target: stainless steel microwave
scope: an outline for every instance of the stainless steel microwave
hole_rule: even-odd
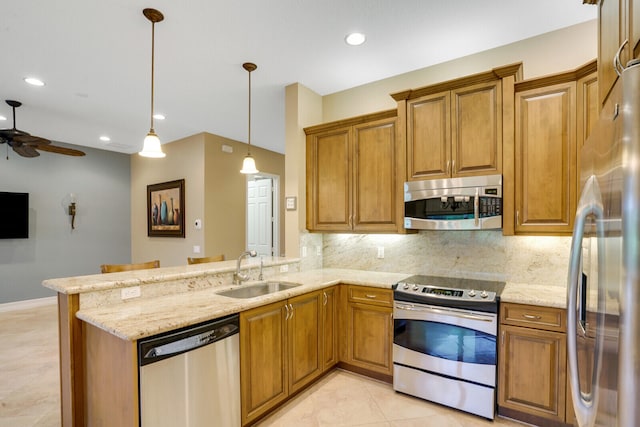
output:
[[[502,229],[502,175],[488,175],[471,177],[414,181],[404,183],[404,229],[457,230],[490,229]]]

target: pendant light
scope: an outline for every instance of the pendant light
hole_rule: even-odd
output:
[[[260,171],[257,170],[254,158],[250,155],[251,135],[251,72],[257,69],[256,65],[252,63],[244,63],[243,67],[249,74],[249,93],[248,97],[249,101],[248,103],[249,107],[248,112],[248,149],[247,156],[244,157],[242,168],[240,172],[244,174],[256,174]]]
[[[140,150],[139,155],[146,157],[157,158],[162,158],[167,155],[162,150],[160,140],[154,130],[154,47],[155,23],[160,22],[165,18],[162,13],[155,9],[145,8],[143,11],[144,16],[152,23],[152,44],[151,67],[151,124],[149,132],[144,140],[142,152]]]

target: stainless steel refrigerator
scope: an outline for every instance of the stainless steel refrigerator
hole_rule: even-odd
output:
[[[640,427],[640,247],[640,62],[627,64],[626,68],[616,64],[620,79],[604,108],[599,121],[580,152],[580,179],[583,190],[578,204],[571,248],[568,283],[567,327],[570,388],[578,427],[605,426]]]

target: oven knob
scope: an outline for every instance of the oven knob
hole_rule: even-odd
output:
[[[403,287],[404,290],[408,290],[409,289],[409,285],[405,283]]]
[[[418,291],[419,290],[419,286],[418,285],[414,285],[413,288],[414,291]]]
[[[482,297],[480,298],[486,298],[488,297],[488,293],[486,291],[482,291],[480,296]]]
[[[468,296],[472,298],[476,296],[476,294],[475,289],[474,291],[473,289],[469,291]]]

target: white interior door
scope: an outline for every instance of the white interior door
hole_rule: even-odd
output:
[[[274,230],[273,221],[274,217],[273,208],[273,182],[271,178],[262,178],[248,181],[247,194],[247,249],[256,251],[258,255],[273,256],[273,240]]]

